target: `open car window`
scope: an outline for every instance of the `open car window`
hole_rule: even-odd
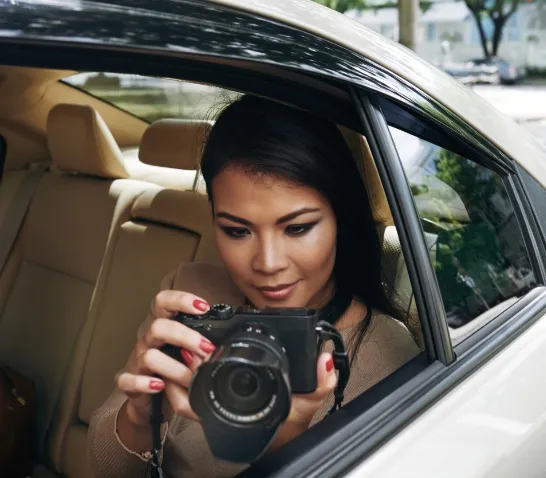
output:
[[[236,92],[209,85],[170,79],[128,74],[122,74],[103,72],[94,72],[90,73],[81,73],[67,77],[63,81],[150,123],[163,118],[175,118],[201,120],[215,117],[219,110],[225,105],[239,96]]]

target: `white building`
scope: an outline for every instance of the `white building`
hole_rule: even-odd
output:
[[[475,19],[462,0],[438,0],[425,12],[420,12],[417,53],[434,64],[441,64],[445,62],[457,62],[484,56]],[[541,7],[537,2],[532,3],[522,3],[515,14],[511,16],[503,31],[503,37],[498,55],[516,64],[544,68],[546,67],[546,5]],[[396,8],[346,12],[347,14],[374,30],[396,41],[398,37],[398,12]],[[492,32],[492,25],[486,20],[483,25],[487,32]],[[449,49],[447,53],[442,48],[442,42],[448,42]]]

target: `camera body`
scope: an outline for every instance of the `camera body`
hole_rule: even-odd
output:
[[[259,335],[269,335],[269,338],[279,342],[290,364],[289,373],[289,380],[292,393],[312,393],[316,388],[317,335],[316,330],[318,318],[318,311],[314,309],[298,308],[282,308],[260,309],[244,306],[234,309],[226,304],[217,304],[212,306],[206,314],[200,315],[195,315],[179,313],[174,319],[184,325],[197,331],[217,347],[221,347],[227,337],[244,325],[254,327],[252,332]],[[211,361],[222,352],[216,351],[211,358]]]
[[[314,309],[297,308],[259,309],[248,307],[233,308],[224,304],[216,304],[204,315],[177,314],[173,319],[195,330],[208,339],[217,347],[208,361],[201,364],[193,375],[188,394],[191,407],[198,416],[212,454],[219,459],[236,463],[252,463],[264,453],[290,412],[292,393],[311,393],[317,389],[316,366],[318,350],[317,333],[318,311]]]

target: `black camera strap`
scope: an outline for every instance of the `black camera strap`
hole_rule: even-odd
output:
[[[152,404],[151,418],[152,438],[152,448],[151,471],[151,478],[163,478],[163,472],[159,458],[159,454],[162,446],[161,429],[161,425],[163,421],[163,414],[162,410],[163,404],[163,392],[151,396]]]
[[[334,404],[327,414],[330,415],[340,408],[344,399],[344,392],[350,376],[350,365],[342,334],[332,325],[339,320],[346,311],[352,302],[353,295],[342,289],[337,289],[329,302],[319,313],[319,321],[316,328],[319,338],[319,342],[318,346],[320,351],[323,342],[327,340],[332,340],[334,345],[334,350],[332,354],[334,362],[334,367],[338,372],[338,381],[334,393]]]
[[[323,341],[332,340],[334,345],[334,350],[332,353],[334,363],[334,367],[339,373],[336,387],[334,391],[334,404],[327,414],[330,415],[340,408],[344,399],[344,392],[350,376],[350,365],[348,355],[345,349],[343,338],[338,330],[329,323],[325,321],[318,321],[316,330],[319,336],[319,349]]]

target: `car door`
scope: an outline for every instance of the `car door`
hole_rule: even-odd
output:
[[[478,477],[543,476],[546,466],[543,444],[546,437],[545,388],[540,377],[546,362],[546,298],[543,283],[544,234],[540,222],[544,225],[543,204],[546,190],[522,168],[492,151],[487,155],[480,154],[468,145],[387,101],[375,101],[363,94],[362,111],[381,139],[377,144],[377,156],[382,157],[391,182],[406,183],[411,191],[409,214],[417,213],[429,248],[427,260],[432,264],[442,301],[441,321],[447,323],[454,359],[445,369],[444,392],[429,403],[420,416],[346,476],[411,476]]]

